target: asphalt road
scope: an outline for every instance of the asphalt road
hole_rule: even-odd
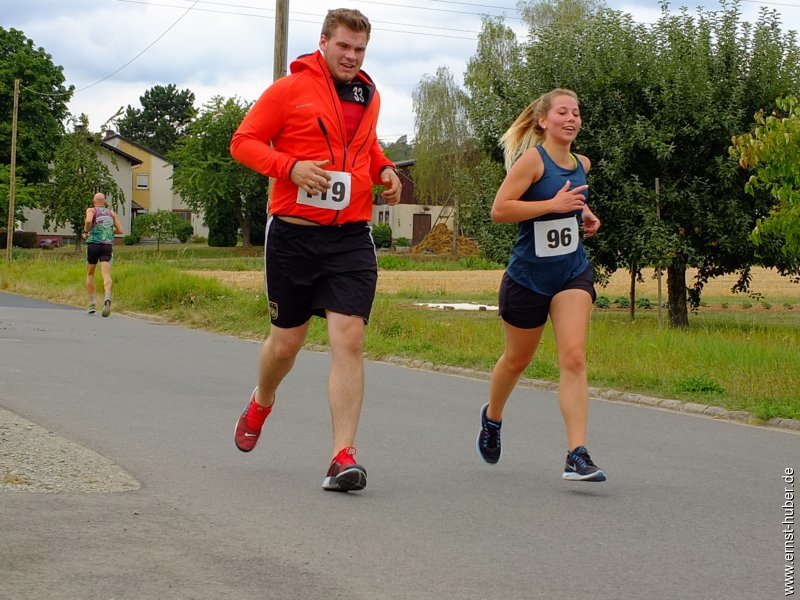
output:
[[[0,492],[0,596],[3,600],[180,599],[536,599],[763,599],[783,597],[784,545],[784,468],[800,469],[800,434],[593,399],[589,450],[610,477],[607,483],[573,483],[560,480],[566,447],[555,394],[522,388],[515,392],[505,415],[503,460],[495,467],[480,462],[474,447],[479,408],[487,396],[488,382],[373,362],[367,364],[367,396],[358,440],[359,458],[370,474],[366,490],[353,494],[325,493],[320,487],[329,458],[329,415],[325,394],[328,354],[303,351],[281,391],[258,448],[248,456],[235,450],[232,431],[254,382],[260,344],[114,314],[108,320],[74,309],[0,293],[0,406],[114,461],[142,483],[137,491],[110,493]]]

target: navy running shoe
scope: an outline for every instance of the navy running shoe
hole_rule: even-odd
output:
[[[594,464],[587,450],[584,446],[579,446],[567,453],[566,463],[562,477],[563,479],[571,481],[588,481],[599,482],[606,481],[606,477],[605,472]]]
[[[484,461],[491,464],[495,464],[500,460],[501,454],[501,423],[488,418],[486,413],[489,405],[487,402],[481,409],[481,427],[476,442],[477,450]]]

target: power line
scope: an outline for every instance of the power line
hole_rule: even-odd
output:
[[[372,24],[380,24],[401,27],[409,27],[447,32],[464,33],[478,35],[480,31],[444,27],[440,26],[424,25],[375,20],[370,19]],[[209,8],[195,8],[194,12],[206,12],[210,13],[261,18],[274,19],[274,14],[260,14],[246,13],[229,10],[217,10]],[[425,35],[435,37],[449,37],[455,39],[475,40],[475,37],[453,36],[441,34],[373,27],[374,30],[417,35]],[[265,8],[220,2],[213,2],[200,0],[200,4],[219,6],[227,8],[237,8],[267,12],[274,12],[274,9]],[[296,11],[290,11],[290,15],[299,15],[316,18],[312,21],[298,18],[291,18],[291,22],[302,23],[320,24],[325,15]],[[168,8],[184,8],[180,6],[143,0],[115,0],[119,2],[123,2],[131,4],[140,4]]]
[[[520,12],[518,8],[512,7],[507,7],[488,5],[478,4],[463,2],[459,2],[452,0],[428,0],[431,2],[461,5],[473,7],[489,8],[497,10],[509,10],[515,12]]]
[[[796,4],[777,2],[770,1],[764,0],[740,0],[743,2],[751,3],[761,5],[767,5],[784,6],[789,7],[800,8],[800,4]]]
[[[91,88],[101,83],[118,73],[131,64],[140,57],[159,41],[183,19],[201,0],[194,0],[193,4],[164,31],[142,50],[127,62],[112,72],[91,84],[82,88],[73,91],[73,93],[81,92]],[[37,92],[29,88],[23,88],[33,93],[44,96],[59,96],[68,94],[48,94]]]

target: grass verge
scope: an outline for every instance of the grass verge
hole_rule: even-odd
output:
[[[633,323],[624,311],[596,310],[592,318],[588,350],[590,385],[747,411],[759,418],[800,418],[800,341],[797,313],[704,311],[691,317],[692,325],[688,332],[658,326],[654,312],[639,311]],[[183,269],[226,268],[236,270],[236,265],[262,261],[260,257],[232,254],[193,256],[117,253],[115,248],[114,301],[116,310],[153,314],[191,327],[252,339],[264,339],[269,329],[266,301],[262,293],[231,287],[211,278],[185,273]],[[371,359],[399,356],[489,372],[503,348],[502,328],[494,312],[432,311],[415,305],[423,296],[413,290],[407,293],[379,294],[367,332],[366,351]],[[2,290],[78,306],[85,305],[85,266],[82,260],[49,252],[32,252],[0,267],[0,286]],[[524,376],[548,381],[559,378],[553,331],[548,326],[534,361]],[[308,338],[310,344],[327,344],[324,320],[313,319]],[[496,299],[484,293],[473,300],[493,303]],[[447,294],[441,292],[435,301],[449,300]],[[428,261],[424,266],[437,265],[436,261]]]

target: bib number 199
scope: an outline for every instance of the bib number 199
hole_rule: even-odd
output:
[[[297,203],[332,210],[341,210],[348,206],[350,202],[351,190],[351,174],[346,172],[329,171],[331,187],[324,191],[313,195],[298,187]]]

